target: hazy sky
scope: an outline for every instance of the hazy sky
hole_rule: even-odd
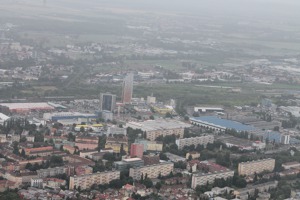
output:
[[[265,20],[284,23],[300,24],[300,0],[46,0],[48,7],[57,6],[69,8],[81,9],[92,9],[96,7],[114,7],[137,10],[139,11],[144,10],[151,12],[164,12],[169,13],[169,12],[193,15],[202,15],[216,18],[220,20],[226,19],[241,20],[248,19],[261,20]],[[0,4],[9,2],[13,3],[18,2],[29,2],[42,5],[44,0],[0,0]],[[1,12],[1,5],[0,10]]]
[[[126,7],[136,9],[144,9],[152,11],[172,11],[188,13],[193,14],[201,14],[222,15],[224,14],[242,16],[244,15],[252,17],[253,16],[263,17],[286,18],[292,18],[300,15],[300,0],[71,0],[47,0],[48,4],[51,4],[51,2],[58,2],[62,5],[69,6],[71,1],[74,7],[76,2],[82,6],[89,7],[94,5],[92,4],[105,4],[112,5],[120,7]]]

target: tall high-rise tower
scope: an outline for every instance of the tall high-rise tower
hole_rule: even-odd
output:
[[[130,104],[131,102],[132,97],[133,93],[133,73],[129,73],[124,79],[123,81],[122,96],[122,102],[126,104]]]
[[[116,104],[116,95],[115,95],[108,93],[100,93],[100,109],[101,111],[105,110],[113,112],[115,108]]]

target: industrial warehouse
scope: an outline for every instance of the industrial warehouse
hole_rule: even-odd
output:
[[[242,124],[238,122],[224,119],[213,116],[201,116],[203,117],[199,117],[191,118],[190,120],[192,124],[201,126],[214,129],[215,130],[219,131],[223,131],[227,129],[233,129],[239,132],[244,131],[254,131],[255,129],[255,127],[247,125]]]
[[[1,103],[0,106],[0,112],[7,114],[10,113],[27,113],[35,111],[51,111],[55,110],[55,108],[47,103]]]

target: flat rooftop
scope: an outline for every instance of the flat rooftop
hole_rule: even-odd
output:
[[[130,127],[136,129],[141,129],[142,131],[146,131],[163,130],[180,128],[186,128],[191,126],[190,124],[182,122],[177,120],[162,119],[159,119],[155,120],[149,120],[142,122],[128,122],[126,125],[126,127]]]
[[[11,117],[5,115],[2,113],[0,113],[0,121],[5,121]]]
[[[7,107],[11,110],[16,109],[53,109],[55,108],[51,106],[47,103],[1,103],[0,106]]]
[[[128,159],[123,159],[123,161],[128,162],[140,161],[143,159],[137,158],[126,158]]]
[[[246,139],[239,138],[232,136],[221,136],[223,137],[219,137],[218,140],[224,143],[227,143],[232,144],[238,146],[245,146],[243,147],[249,146],[251,147],[253,145],[254,141],[250,141]]]
[[[208,125],[215,126],[220,128],[229,129],[234,129],[237,131],[251,131],[256,129],[255,127],[243,124],[235,121],[219,118],[215,116],[201,116],[203,117],[199,117],[191,118],[191,120],[196,122],[203,123]]]

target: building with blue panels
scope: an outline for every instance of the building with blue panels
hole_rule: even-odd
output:
[[[269,131],[267,132],[263,135],[264,142],[265,141],[267,140],[271,143],[277,143],[277,144],[281,143],[281,137],[282,137],[281,133],[273,131]]]
[[[199,117],[191,118],[190,121],[193,125],[197,125],[208,128],[211,128],[218,131],[223,131],[227,129],[233,129],[239,132],[244,131],[252,131],[256,130],[256,128],[252,126],[246,125],[243,124],[235,121],[219,118],[215,116],[201,116],[203,117]]]
[[[294,145],[295,144],[300,144],[300,140],[299,140],[295,138],[292,138],[291,136],[290,140],[290,144]]]
[[[78,120],[79,118],[90,119],[97,119],[98,117],[98,115],[96,114],[87,113],[71,112],[56,112],[54,113],[44,113],[43,118],[46,120],[52,121],[67,120]]]
[[[290,135],[280,133],[280,132],[273,131],[269,131],[267,132],[263,135],[263,139],[266,141],[267,140],[271,143],[275,143],[280,144],[278,143],[285,144],[295,144],[300,141],[298,140],[297,142],[297,139],[291,138]]]

